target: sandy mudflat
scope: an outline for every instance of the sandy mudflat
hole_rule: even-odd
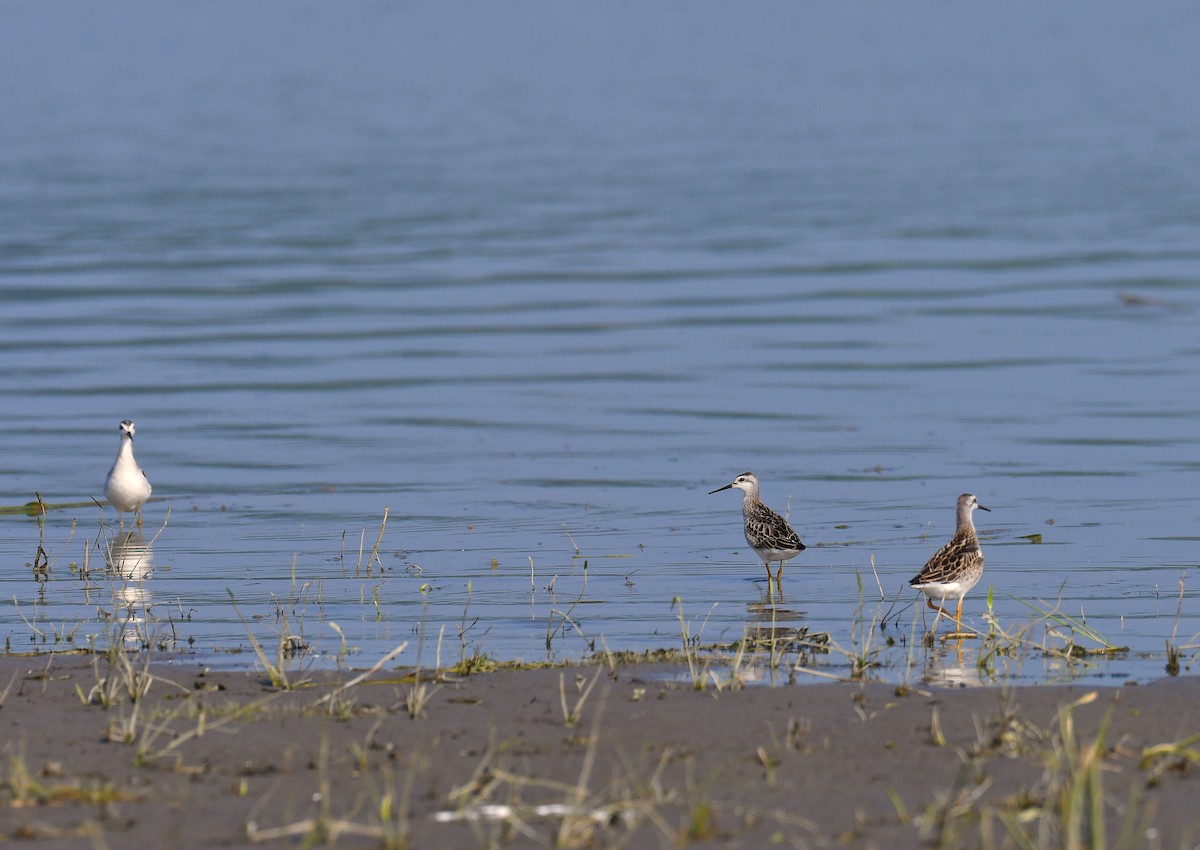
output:
[[[1023,829],[1036,846],[1059,846],[1072,821],[1087,830],[1087,799],[1103,799],[1107,846],[1116,847],[1123,826],[1133,830],[1133,846],[1172,848],[1200,845],[1200,742],[1144,764],[1145,749],[1200,733],[1200,681],[1190,678],[1122,688],[1042,687],[911,691],[899,696],[894,685],[844,683],[698,692],[672,668],[648,665],[492,672],[434,686],[416,720],[405,705],[414,687],[392,671],[349,689],[335,689],[352,674],[323,675],[297,691],[274,690],[258,674],[208,673],[187,664],[155,667],[149,693],[135,704],[115,687],[108,706],[81,701],[98,683],[91,659],[78,656],[0,657],[0,731],[0,841],[35,847],[190,848],[317,845],[430,848],[538,847],[945,847],[1013,846],[1008,829]],[[1059,709],[1094,692],[1095,700],[1074,709],[1064,730]],[[1103,747],[1090,746],[1106,720]]]

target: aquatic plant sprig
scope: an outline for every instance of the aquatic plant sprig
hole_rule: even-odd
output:
[[[44,581],[49,572],[50,566],[50,559],[45,550],[45,511],[44,504],[39,494],[35,492],[37,503],[39,510],[35,513],[39,535],[37,549],[32,567],[34,577],[40,581]]]
[[[276,658],[273,662],[267,655],[262,645],[254,634],[247,620],[238,607],[232,590],[227,589],[234,611],[242,622],[253,650],[273,686],[285,690],[289,690],[305,684],[308,680],[306,676],[299,679],[292,679],[288,669],[288,659],[295,655],[295,642],[301,640],[290,632],[286,613],[281,610],[277,613],[279,624]]]
[[[1086,649],[1069,640],[1066,655],[1089,654],[1112,655],[1128,652],[1128,646],[1116,646],[1099,632],[1082,621],[1061,611],[1061,587],[1060,589],[1060,602],[1053,607],[1041,607],[1047,604],[1039,599],[1040,605],[1022,599],[1009,593],[1009,597],[1039,614],[1046,620],[1071,629],[1073,633],[1084,637],[1098,645],[1097,649]]]
[[[367,578],[372,576],[372,564],[379,563],[379,569],[381,576],[383,571],[383,566],[378,554],[386,528],[390,508],[385,506],[378,534],[367,561],[365,570]],[[362,564],[362,542],[360,541],[359,561],[355,571],[357,577],[361,574]],[[363,532],[365,536],[365,528]]]
[[[822,645],[824,649],[835,652],[845,658],[850,666],[850,681],[860,681],[866,678],[871,669],[881,666],[879,657],[885,648],[873,645],[876,624],[879,622],[878,608],[868,624],[864,617],[864,585],[861,572],[856,571],[858,602],[851,621],[850,636],[850,648],[845,648],[831,637]],[[797,664],[792,671],[839,680],[843,678],[834,674],[826,673]]]
[[[1036,650],[1041,648],[1026,636],[1036,626],[1036,621],[1022,624],[1015,627],[1007,628],[1002,624],[996,615],[994,605],[994,588],[989,586],[983,620],[987,627],[986,633],[981,634],[982,640],[976,660],[976,666],[981,676],[995,679],[998,675],[996,659],[1017,657],[1022,650]]]
[[[172,506],[168,506],[161,525],[158,530],[147,544],[147,546],[153,546],[166,528],[172,514],[173,508]]]
[[[1177,676],[1181,669],[1181,660],[1185,651],[1192,647],[1188,645],[1180,646],[1177,642],[1178,629],[1182,613],[1183,602],[1185,594],[1185,585],[1186,575],[1181,575],[1179,581],[1179,590],[1176,613],[1171,637],[1165,640],[1165,647],[1167,659],[1166,664],[1166,672],[1171,676]],[[1196,641],[1194,636],[1191,643]]]
[[[578,545],[567,529],[565,522],[563,525],[563,531],[568,540],[569,540],[574,551],[572,558],[577,558],[581,557],[581,551]]]
[[[553,641],[556,635],[561,634],[565,637],[567,624],[570,624],[579,636],[588,646],[590,651],[595,652],[595,641],[588,638],[579,625],[572,619],[571,615],[582,602],[587,590],[589,563],[585,558],[583,565],[583,575],[580,591],[565,612],[552,607],[547,622],[546,640],[545,644],[548,655],[552,650]],[[560,618],[557,627],[554,623],[555,614]]]
[[[690,680],[694,689],[703,690],[706,677],[705,671],[701,670],[696,650],[705,627],[712,612],[716,607],[716,602],[710,608],[698,633],[692,634],[685,616],[682,597],[676,596],[672,600],[672,607],[676,609],[681,634],[682,650],[688,666]]]

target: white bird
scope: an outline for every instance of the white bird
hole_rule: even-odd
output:
[[[125,420],[120,423],[121,442],[118,453],[113,465],[108,473],[104,490],[106,500],[118,511],[119,521],[123,526],[123,512],[135,512],[138,529],[142,527],[141,507],[151,495],[152,488],[144,471],[135,460],[133,449],[133,441],[136,431],[134,421]]]

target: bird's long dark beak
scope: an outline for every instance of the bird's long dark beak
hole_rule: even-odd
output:
[[[982,505],[977,503],[977,508],[986,511],[991,512],[989,508],[985,507]]]
[[[733,487],[732,483],[716,489],[712,491],[709,491],[709,495],[729,489]]]

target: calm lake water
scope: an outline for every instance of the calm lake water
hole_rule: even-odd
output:
[[[763,567],[742,540],[739,495],[706,493],[750,468],[811,548],[786,565],[782,622],[828,633],[845,648],[882,616],[901,645],[924,630],[905,583],[952,532],[957,494],[977,493],[988,571],[966,603],[966,622],[981,629],[990,586],[996,619],[1038,645],[1063,646],[1019,599],[1060,608],[1131,652],[1113,660],[1072,664],[1029,650],[1007,675],[1022,681],[1151,679],[1165,674],[1165,641],[1183,645],[1185,670],[1200,652],[1200,113],[1196,7],[1099,5],[727,7],[722,5],[122,5],[8,3],[0,36],[0,425],[6,434],[0,504],[52,503],[42,534],[31,516],[0,515],[0,632],[11,652],[104,642],[131,605],[178,659],[250,668],[248,628],[273,648],[280,609],[311,649],[298,663],[367,665],[408,640],[398,664],[466,654],[533,661],[681,645],[682,623],[703,642],[734,641],[769,614]],[[138,423],[137,456],[155,487],[142,538],[120,538],[96,505],[125,417]],[[914,663],[933,678],[974,666],[901,646],[883,654],[885,678]],[[844,676],[848,661],[835,652],[814,662]]]

